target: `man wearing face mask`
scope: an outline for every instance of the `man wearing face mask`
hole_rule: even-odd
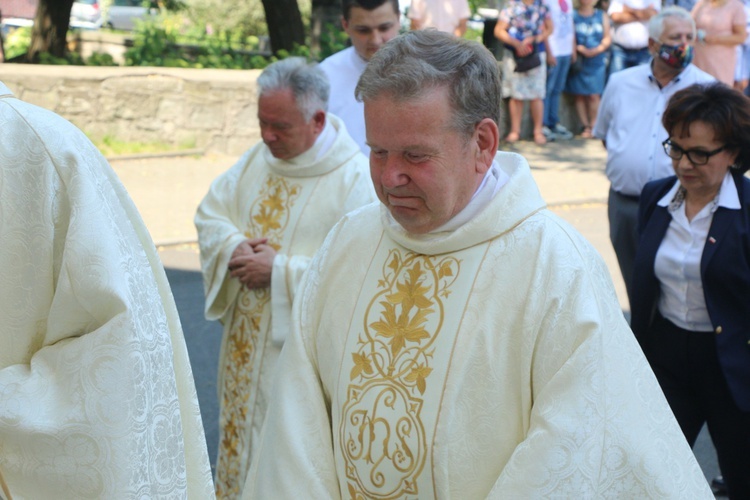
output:
[[[651,62],[615,73],[610,79],[603,94],[593,135],[601,139],[607,151],[606,174],[611,183],[608,201],[608,215],[610,227],[610,237],[629,296],[638,237],[637,230],[637,216],[639,197],[643,187],[647,182],[668,176],[672,173],[671,160],[664,152],[661,144],[668,136],[661,123],[662,114],[670,97],[676,92],[693,84],[713,81],[715,79],[692,64],[695,24],[689,12],[679,7],[667,7],[649,20],[649,51],[653,58]]]

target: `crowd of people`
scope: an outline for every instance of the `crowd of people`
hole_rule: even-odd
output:
[[[570,0],[510,0],[501,11],[493,35],[506,47],[503,62],[503,96],[508,99],[509,131],[504,140],[509,144],[519,140],[524,103],[528,100],[532,124],[532,139],[541,146],[549,141],[571,139],[578,133],[583,138],[592,138],[601,96],[612,75],[624,69],[647,63],[656,57],[669,58],[671,53],[660,53],[649,44],[653,38],[648,22],[664,8],[677,6],[685,9],[694,20],[695,26],[691,39],[691,52],[695,66],[717,79],[742,91],[747,90],[750,77],[750,39],[746,25],[749,21],[750,3],[743,4],[741,0],[686,0],[682,2],[654,0],[577,0],[572,6]],[[574,134],[559,121],[560,99],[563,92],[572,96],[576,117],[569,120],[576,132]]]
[[[642,0],[612,1],[606,14],[584,0],[574,10],[568,1],[511,0],[493,32],[509,49],[501,70],[485,46],[462,39],[466,12],[455,5],[451,22],[428,0],[412,16],[417,28],[442,21],[443,29],[417,29],[399,36],[398,0],[343,0],[342,25],[353,44],[318,65],[295,57],[268,65],[257,80],[260,140],[211,185],[195,216],[206,299],[205,316],[224,325],[219,367],[220,439],[215,478],[210,475],[194,385],[173,298],[144,225],[106,161],[80,131],[56,115],[20,101],[0,82],[0,324],[0,496],[23,498],[536,498],[714,498],[690,448],[705,423],[712,435],[729,498],[750,498],[750,250],[750,101],[738,88],[692,63],[696,45],[737,54],[746,19],[729,1],[696,3],[692,11]],[[630,301],[633,320],[626,322],[605,264],[588,241],[545,206],[525,157],[501,150],[501,101],[509,98],[510,142],[519,140],[524,101],[531,103],[535,143],[573,136],[558,120],[560,94],[573,92],[584,136],[601,138],[607,150],[610,232]],[[717,21],[722,8],[732,12],[729,26]]]

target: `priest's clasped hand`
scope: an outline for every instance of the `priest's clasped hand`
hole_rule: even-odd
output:
[[[270,287],[271,281],[271,273],[276,252],[273,247],[267,245],[267,238],[256,238],[244,241],[233,251],[232,256],[228,264],[231,277],[236,278],[244,285],[251,289]]]

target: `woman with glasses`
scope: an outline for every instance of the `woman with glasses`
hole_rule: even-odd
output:
[[[704,423],[708,425],[730,498],[750,498],[750,180],[743,175],[750,167],[750,99],[721,83],[695,85],[673,94],[661,120],[670,137],[663,144],[676,175],[646,184],[640,199],[639,216],[640,242],[636,258],[631,297],[632,328],[642,347],[689,443],[693,445]]]

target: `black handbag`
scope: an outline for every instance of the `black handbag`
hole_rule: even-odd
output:
[[[580,73],[584,67],[584,58],[581,54],[577,54],[576,61],[570,64],[568,75],[572,75]]]
[[[532,51],[528,54],[524,56],[518,56],[514,50],[513,55],[516,66],[514,72],[520,73],[524,73],[540,66],[541,64],[541,59],[536,44],[532,44]]]

